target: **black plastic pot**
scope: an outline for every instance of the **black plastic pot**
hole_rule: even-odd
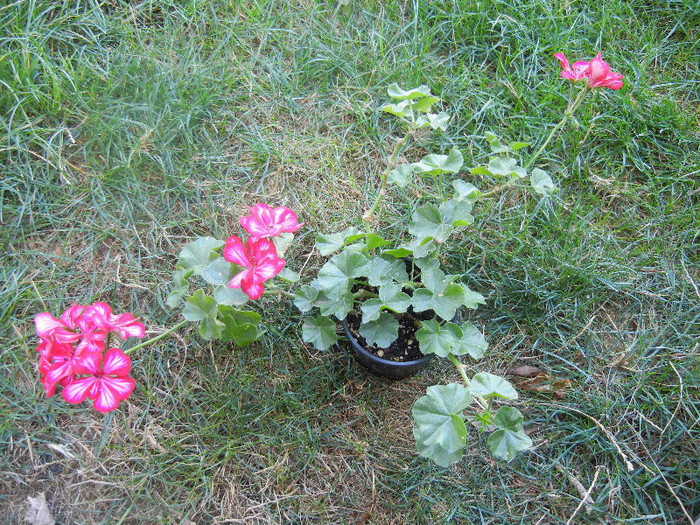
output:
[[[377,376],[395,380],[402,379],[413,375],[426,366],[430,360],[434,357],[434,354],[429,354],[417,360],[412,361],[398,362],[381,358],[375,355],[360,345],[350,331],[346,322],[342,319],[341,323],[346,334],[354,349],[357,360],[361,365]]]

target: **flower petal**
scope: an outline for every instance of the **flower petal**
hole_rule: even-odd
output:
[[[102,377],[100,381],[100,387],[99,392],[96,397],[93,406],[98,412],[108,412],[116,409],[120,402],[128,398],[135,388],[135,381],[130,377],[120,377],[114,378],[106,377]]]
[[[97,378],[93,376],[82,378],[75,380],[69,385],[64,387],[62,393],[63,398],[68,402],[73,404],[82,403],[88,395],[89,390],[91,389],[97,380]]]
[[[110,348],[105,354],[102,366],[102,373],[106,375],[128,376],[131,366],[131,358],[118,348]]]
[[[232,262],[240,266],[249,268],[252,267],[252,262],[248,253],[240,238],[236,236],[232,236],[227,239],[223,252],[223,256],[225,260]]]

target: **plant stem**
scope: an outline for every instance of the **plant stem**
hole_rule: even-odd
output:
[[[467,387],[468,388],[470,386],[471,382],[466,373],[464,364],[460,362],[458,358],[451,353],[448,353],[448,357],[457,369],[460,376]],[[476,400],[481,406],[484,410],[488,410],[489,406],[486,400],[481,396],[473,396]]]
[[[290,292],[272,287],[267,287],[269,288],[263,291],[263,295],[271,296],[274,295],[281,295],[289,299],[293,299],[297,296],[296,295]]]
[[[373,216],[380,204],[382,199],[386,192],[387,183],[389,174],[394,167],[399,153],[411,135],[411,129],[409,128],[405,135],[396,143],[391,155],[390,156],[387,161],[387,166],[381,176],[381,183],[379,192],[372,206],[364,213],[362,218],[367,228]]]
[[[527,170],[541,154],[554,136],[564,125],[573,114],[583,100],[585,95],[592,89],[587,87],[581,91],[573,102],[570,102],[561,121],[557,124],[547,137],[543,144],[538,150],[530,159],[524,167]]]
[[[152,338],[133,347],[123,352],[126,354],[129,354],[137,350],[155,342],[161,339],[185,325],[189,321],[184,320],[179,323],[175,325],[161,334]]]

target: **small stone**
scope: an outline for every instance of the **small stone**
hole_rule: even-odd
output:
[[[382,357],[384,356],[384,352],[383,350],[379,350],[377,353],[377,356],[381,358]]]

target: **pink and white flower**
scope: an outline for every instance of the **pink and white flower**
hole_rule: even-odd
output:
[[[283,232],[294,232],[303,226],[304,223],[299,223],[295,212],[286,207],[281,207],[271,208],[265,204],[259,203],[250,208],[251,215],[240,217],[239,221],[243,228],[250,234],[250,238],[254,240],[278,236]]]
[[[120,402],[128,398],[135,388],[135,381],[129,376],[131,364],[131,359],[118,348],[110,348],[105,354],[103,360],[101,355],[94,353],[85,354],[75,368],[76,376],[85,375],[85,377],[79,377],[63,388],[62,395],[67,402],[75,404],[80,403],[87,398],[93,401],[93,407],[100,412],[108,412],[116,409]]]
[[[258,299],[264,291],[263,283],[277,274],[282,270],[285,264],[285,260],[278,257],[274,244],[265,238],[255,239],[251,236],[245,245],[238,236],[232,236],[226,242],[223,253],[224,259],[246,269],[236,275],[230,282],[229,287],[234,288],[240,288],[253,300]]]

